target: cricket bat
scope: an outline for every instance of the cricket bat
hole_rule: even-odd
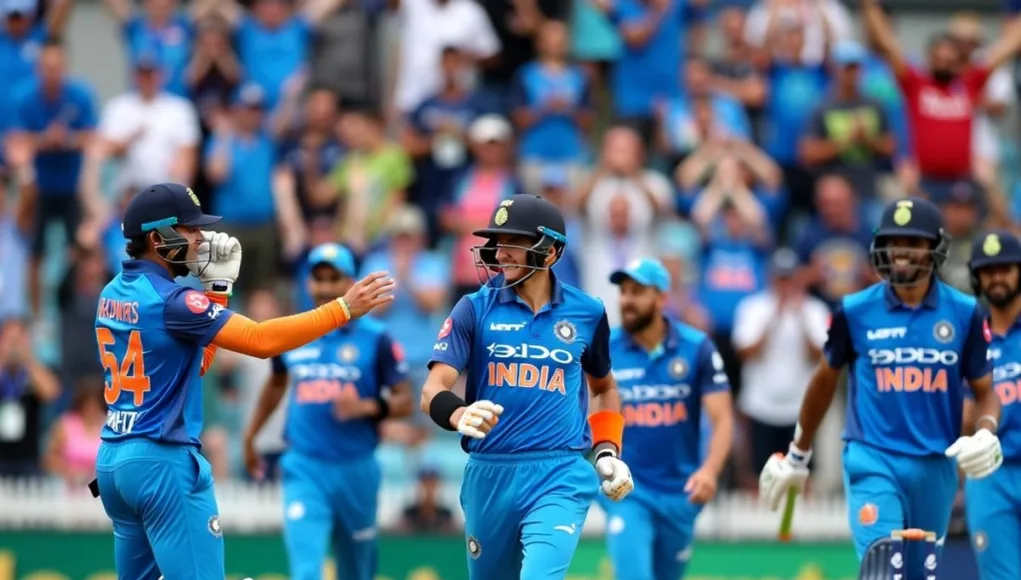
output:
[[[787,542],[791,540],[792,536],[792,526],[794,510],[796,500],[797,492],[796,488],[790,488],[788,492],[781,522],[778,535],[778,539],[782,542]]]

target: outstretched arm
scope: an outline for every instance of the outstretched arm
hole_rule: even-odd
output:
[[[907,70],[908,65],[891,26],[877,0],[862,0],[862,12],[866,33],[874,42],[890,66],[896,76],[900,77]]]

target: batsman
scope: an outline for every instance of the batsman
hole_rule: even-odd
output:
[[[989,348],[989,357],[992,362],[994,388],[1003,409],[1000,424],[1004,428],[1003,451],[1005,458],[1003,467],[988,478],[967,480],[965,487],[967,521],[977,559],[980,580],[1004,580],[1021,578],[1021,489],[1021,434],[1017,425],[1021,419],[1017,409],[1018,387],[1021,376],[1021,245],[1015,235],[1007,231],[995,231],[980,237],[973,245],[970,265],[972,284],[976,294],[985,298],[989,306],[989,326],[992,338]],[[984,412],[970,398],[965,401],[965,428],[979,422],[974,419]],[[984,423],[996,422],[994,418],[986,417]]]
[[[617,388],[610,372],[608,321],[603,303],[558,280],[549,270],[561,257],[567,242],[564,219],[555,206],[535,195],[514,195],[499,203],[487,228],[473,232],[488,241],[472,249],[484,286],[458,302],[439,332],[420,404],[440,427],[462,434],[462,447],[469,453],[461,493],[467,543],[469,579],[476,580],[564,580],[591,503],[599,486],[610,499],[620,500],[634,488],[629,469],[619,458],[624,425]],[[451,391],[462,372],[466,375],[465,399]],[[588,414],[590,392],[595,413]]]
[[[807,388],[793,442],[785,455],[777,453],[765,464],[760,477],[760,494],[775,511],[791,489],[801,490],[807,478],[813,438],[832,400],[844,366],[848,366],[848,411],[844,436],[843,466],[851,532],[859,559],[864,558],[871,543],[903,528],[920,528],[937,533],[940,545],[945,536],[957,485],[957,467],[973,480],[986,477],[1000,466],[1002,459],[997,429],[1001,405],[992,388],[991,366],[987,358],[988,339],[982,314],[974,298],[952,288],[937,278],[950,246],[939,209],[924,199],[897,200],[885,208],[869,250],[873,267],[883,280],[859,292],[844,297],[832,317],[824,355]],[[961,437],[963,400],[969,385],[974,393],[978,418],[972,435]],[[924,550],[908,545],[905,580],[924,578]]]

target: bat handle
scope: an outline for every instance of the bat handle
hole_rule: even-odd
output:
[[[787,542],[791,540],[792,536],[792,526],[795,502],[798,491],[793,487],[788,490],[785,506],[778,537],[780,541]]]

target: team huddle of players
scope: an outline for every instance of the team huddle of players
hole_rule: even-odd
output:
[[[684,576],[699,511],[712,497],[730,449],[734,419],[730,391],[720,355],[705,334],[663,315],[670,276],[660,263],[644,259],[611,275],[620,292],[621,328],[610,330],[603,303],[559,281],[550,271],[567,245],[563,216],[539,196],[517,195],[499,203],[473,251],[477,267],[488,276],[479,290],[459,300],[439,331],[419,405],[441,428],[458,432],[469,457],[461,490],[469,577],[476,580],[563,580],[591,503],[597,498],[608,514],[607,545],[619,580],[675,580]],[[284,494],[284,536],[293,580],[319,579],[327,553],[333,548],[339,579],[372,580],[376,569],[376,517],[380,472],[374,458],[380,420],[409,414],[414,404],[401,352],[380,324],[362,315],[393,300],[394,281],[381,271],[356,282],[353,256],[342,246],[327,243],[311,252],[308,288],[318,305],[313,311],[257,323],[228,309],[228,300],[242,261],[238,240],[209,230],[220,218],[204,214],[190,188],[161,183],[132,199],[123,221],[131,259],[103,292],[96,324],[111,419],[104,430],[94,489],[114,524],[117,573],[124,580],[223,579],[225,561],[210,467],[198,452],[202,420],[200,379],[220,347],[273,360],[273,369],[246,434],[246,464],[254,473],[262,469],[250,443],[285,395],[289,397],[286,437],[290,445],[280,464]],[[888,207],[873,245],[872,260],[884,282],[846,298],[834,316],[824,357],[808,389],[794,442],[767,463],[760,478],[761,494],[774,508],[807,480],[812,438],[831,400],[843,366],[849,366],[850,407],[844,456],[852,529],[860,557],[872,541],[900,528],[921,527],[945,535],[959,468],[967,474],[971,527],[987,548],[979,552],[983,580],[1021,579],[1021,509],[1012,503],[1012,464],[989,477],[1003,462],[999,438],[1000,406],[1016,400],[1021,348],[1009,346],[1017,317],[1021,243],[1007,231],[989,234],[975,246],[974,283],[992,306],[988,324],[975,301],[938,281],[948,242],[936,207],[923,200],[903,200]],[[176,285],[174,276],[198,275],[204,293]],[[1004,448],[1015,458],[1021,441],[1008,427]],[[709,442],[703,441],[702,417],[711,423]],[[464,377],[464,398],[452,389]]]

